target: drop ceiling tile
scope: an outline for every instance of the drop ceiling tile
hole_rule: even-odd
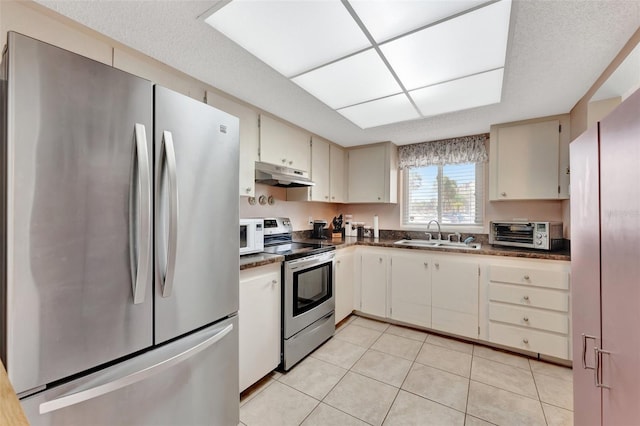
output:
[[[315,1],[276,1],[234,0],[215,12],[204,21],[285,76],[290,77],[371,46],[367,39],[342,3],[337,0]]]
[[[400,94],[341,109],[337,111],[358,126],[364,129],[387,124],[421,118],[405,94]]]
[[[410,95],[421,112],[425,117],[492,104],[500,102],[501,98],[503,75],[503,69],[499,69],[488,72],[448,82],[409,92]]]
[[[381,50],[406,88],[410,90],[497,68],[503,67],[505,62],[511,4],[510,0],[503,0],[387,43],[381,45]]]
[[[333,109],[340,108],[402,92],[400,87],[376,51],[371,49],[317,69],[291,80]]]
[[[486,0],[404,0],[386,1],[364,0],[350,0],[349,2],[376,42],[380,43],[391,38],[433,23],[486,2]]]

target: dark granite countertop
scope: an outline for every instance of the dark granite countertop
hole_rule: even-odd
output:
[[[240,270],[252,268],[266,265],[274,263],[278,263],[284,261],[284,256],[280,255],[273,254],[267,253],[257,253],[255,254],[240,256]]]
[[[403,246],[398,246],[393,243],[399,239],[381,239],[365,238],[359,241],[354,237],[346,237],[341,241],[328,241],[336,246],[336,250],[356,245],[378,247],[382,247],[435,252],[461,253],[483,255],[540,259],[553,260],[570,261],[570,251],[566,249],[551,252],[547,251],[499,246],[494,246],[484,242],[479,250],[469,249],[470,250],[451,248],[415,247]],[[306,239],[302,241],[317,242],[321,240]]]
[[[565,249],[551,252],[532,249],[528,249],[499,246],[493,246],[484,242],[479,250],[469,249],[470,250],[450,248],[417,247],[399,246],[393,243],[399,239],[385,239],[381,238],[377,239],[369,238],[358,240],[354,237],[346,237],[341,240],[322,240],[306,238],[297,238],[296,241],[303,242],[324,243],[335,246],[337,250],[357,245],[364,246],[392,248],[410,250],[418,250],[434,252],[460,253],[482,255],[537,259],[570,261],[570,249]],[[264,253],[257,253],[259,254],[243,256],[240,259],[240,270],[266,265],[272,263],[285,261],[283,256]]]

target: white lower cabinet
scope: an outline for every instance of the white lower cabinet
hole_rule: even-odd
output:
[[[431,259],[428,254],[420,253],[407,253],[403,252],[392,253],[391,260],[390,302],[390,317],[395,320],[430,328],[432,323],[431,300],[432,294],[431,281],[431,270],[432,266]]]
[[[568,360],[572,358],[570,347],[571,335],[569,292],[569,264],[565,262],[538,260],[511,260],[503,259],[489,265],[487,279],[489,309],[488,314],[489,341],[494,343]]]
[[[335,323],[337,324],[354,311],[354,301],[355,259],[354,254],[355,248],[347,248],[336,251],[334,292],[335,304]]]
[[[438,256],[433,259],[432,278],[432,328],[450,333],[472,338],[478,338],[479,330],[479,266],[478,262],[470,262],[455,258]]]
[[[383,318],[387,317],[387,274],[388,270],[389,254],[382,250],[377,250],[364,250],[361,255],[360,274],[360,310],[364,313]]]
[[[498,345],[568,360],[572,360],[569,291],[570,262],[538,259],[512,259],[493,256],[387,248],[357,247],[354,257],[354,301],[353,308],[363,313],[468,338],[486,341]]]
[[[241,392],[256,382],[277,367],[280,362],[281,318],[281,274],[280,263],[240,271],[239,296],[239,379]]]

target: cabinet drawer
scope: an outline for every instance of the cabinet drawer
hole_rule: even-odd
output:
[[[555,291],[517,285],[498,284],[492,282],[489,286],[489,299],[492,301],[497,301],[532,307],[548,309],[563,312],[568,312],[569,306],[569,296],[567,292]]]
[[[551,333],[490,322],[489,327],[489,341],[495,343],[533,352],[552,356],[564,359],[569,359],[569,338]]]
[[[506,305],[498,303],[490,303],[489,308],[489,320],[508,323],[528,328],[565,334],[569,334],[569,318],[567,314],[544,311],[511,305]]]
[[[527,285],[530,286],[569,290],[569,275],[568,271],[520,267],[511,267],[490,265],[489,280],[493,282],[498,282]]]

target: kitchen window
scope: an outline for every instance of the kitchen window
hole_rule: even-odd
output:
[[[469,228],[483,225],[484,195],[483,197],[484,164],[487,160],[485,144],[487,135],[479,135],[442,141],[424,143],[399,147],[399,166],[403,170],[402,207],[402,225],[406,227],[426,226],[430,220],[437,220],[441,225],[453,228]]]

